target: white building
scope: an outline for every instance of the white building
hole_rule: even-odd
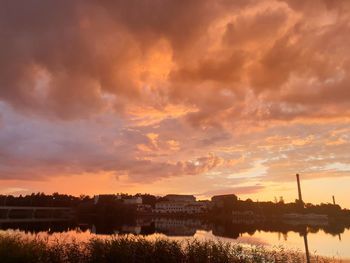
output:
[[[199,202],[178,202],[168,201],[164,201],[162,202],[156,203],[154,212],[164,214],[182,213],[185,214],[199,214],[205,212],[206,208],[206,206]]]
[[[164,202],[159,202],[155,204],[155,212],[158,213],[182,213],[185,203],[181,202],[177,202],[163,201]]]
[[[142,204],[142,197],[136,196],[138,197],[134,197],[128,198],[123,199],[123,203],[125,204],[132,205],[138,205]]]
[[[206,207],[201,203],[196,202],[194,203],[189,204],[184,207],[184,213],[191,214],[198,214],[202,213],[206,211]]]

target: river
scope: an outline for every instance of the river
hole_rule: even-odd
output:
[[[112,235],[122,235],[127,234],[140,235],[151,238],[167,237],[171,239],[181,240],[195,238],[201,240],[218,240],[253,245],[261,245],[269,247],[280,246],[305,252],[305,236],[309,249],[309,253],[343,260],[343,262],[350,262],[350,228],[346,227],[328,226],[316,226],[290,225],[258,224],[210,223],[197,219],[161,218],[141,218],[129,224],[125,224],[110,222],[78,222],[74,221],[50,222],[0,223],[0,234],[5,233],[27,235],[44,235],[53,238],[73,238],[79,240],[86,240],[93,236],[98,236],[102,238]]]

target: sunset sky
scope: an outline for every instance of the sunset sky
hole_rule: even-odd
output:
[[[345,0],[121,0],[0,0],[0,194],[26,194],[34,192],[79,194],[114,193],[150,193],[160,195],[168,193],[195,194],[200,200],[216,194],[235,193],[242,199],[269,200],[283,196],[286,201],[294,201],[297,197],[295,174],[301,173],[304,202],[331,202],[333,194],[340,205],[350,207],[350,0]]]

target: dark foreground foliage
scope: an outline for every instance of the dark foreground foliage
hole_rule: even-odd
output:
[[[90,262],[117,262],[134,263],[138,262],[167,263],[180,263],[191,262],[206,263],[243,262],[252,263],[259,262],[263,263],[274,262],[305,262],[304,255],[296,251],[285,250],[282,248],[278,248],[271,250],[257,246],[247,247],[237,244],[208,241],[189,240],[180,242],[167,239],[163,239],[151,240],[140,237],[135,237],[131,236],[121,237],[116,236],[105,239],[93,238],[85,242],[58,240],[54,242],[44,238],[30,238],[19,235],[0,234],[0,263],[7,263],[11,262],[18,263],[56,263],[67,262],[71,263]],[[314,257],[312,262],[336,262],[328,259]]]

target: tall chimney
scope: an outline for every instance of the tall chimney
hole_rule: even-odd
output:
[[[333,201],[333,205],[336,205],[335,200],[334,194],[332,197]]]
[[[303,203],[301,191],[300,181],[299,174],[296,174],[298,188],[298,192],[299,200],[302,204]]]

